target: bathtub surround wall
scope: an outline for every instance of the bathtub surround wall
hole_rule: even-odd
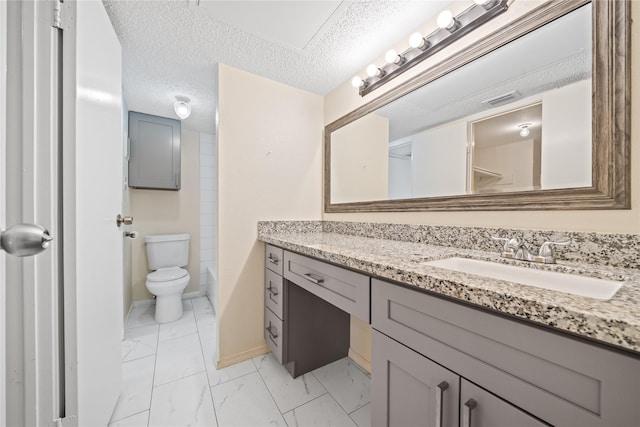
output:
[[[139,232],[139,237],[132,241],[132,293],[133,301],[150,300],[152,296],[145,287],[146,276],[150,271],[147,264],[147,257],[144,239],[144,235],[157,234],[190,233],[191,237],[188,270],[191,277],[190,283],[183,293],[199,293],[200,289],[200,208],[200,169],[199,165],[200,141],[200,133],[183,128],[181,132],[181,187],[180,191],[130,189],[131,205],[131,213],[134,219],[134,229]]]
[[[217,168],[215,142],[214,135],[201,132],[199,136],[200,150],[200,272],[200,284],[199,291],[201,296],[209,294],[212,305],[215,311],[215,302],[216,256],[215,252],[216,226],[216,211],[217,189],[216,182]],[[207,272],[211,270],[211,275]]]
[[[297,89],[221,64],[218,69],[219,105],[218,144],[218,262],[220,267],[218,277],[219,367],[226,366],[268,351],[263,336],[263,305],[264,245],[256,239],[256,222],[265,219],[288,219],[319,220],[321,216],[323,109],[323,97]]]

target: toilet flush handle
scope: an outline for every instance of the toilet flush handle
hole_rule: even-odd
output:
[[[133,217],[127,216],[124,217],[120,214],[118,214],[116,218],[116,223],[119,228],[122,224],[126,225],[130,225],[133,224]]]

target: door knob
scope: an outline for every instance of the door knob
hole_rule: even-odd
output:
[[[133,217],[126,216],[124,217],[120,214],[118,214],[116,220],[117,225],[119,228],[122,224],[126,225],[130,225],[133,224]]]
[[[19,257],[23,257],[36,255],[48,248],[53,239],[46,228],[36,224],[16,224],[3,231],[0,230],[0,249],[5,250],[8,254]]]

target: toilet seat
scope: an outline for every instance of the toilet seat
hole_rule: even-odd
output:
[[[188,275],[187,270],[177,267],[171,267],[167,268],[162,268],[150,273],[146,277],[147,281],[154,282],[166,282],[176,280],[184,277]]]

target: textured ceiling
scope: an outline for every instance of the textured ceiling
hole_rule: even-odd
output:
[[[276,81],[321,95],[325,95],[363,69],[368,63],[447,6],[452,0],[370,0],[321,2],[295,1],[215,1],[197,0],[159,1],[103,0],[123,48],[123,81],[125,97],[129,110],[175,118],[172,107],[175,96],[188,96],[192,102],[192,116],[183,122],[187,128],[214,133],[216,63],[223,63]],[[287,21],[297,23],[287,33],[281,30]],[[318,13],[328,18],[318,21]],[[314,7],[314,14],[307,13],[309,7]],[[287,20],[281,19],[285,10]],[[305,41],[293,40],[295,36]]]

